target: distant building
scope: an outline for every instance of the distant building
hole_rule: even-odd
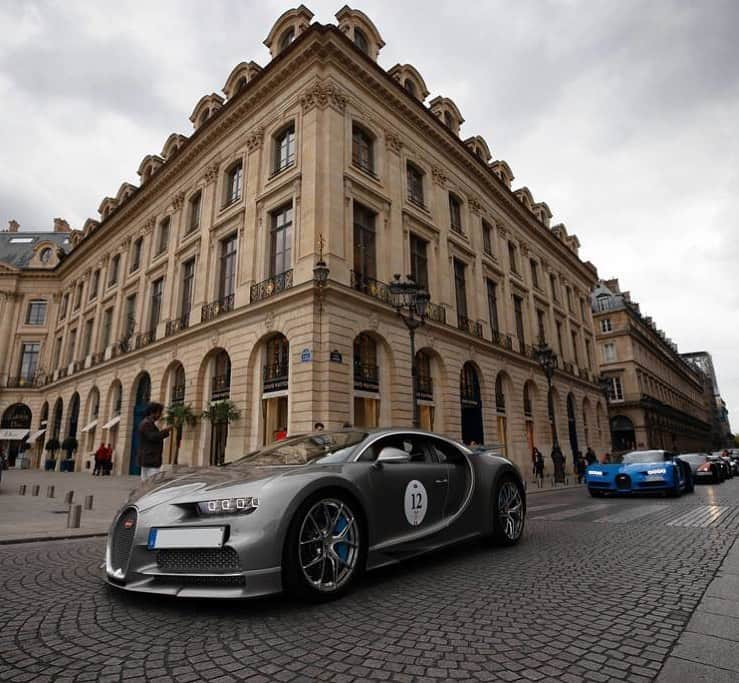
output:
[[[682,357],[675,344],[655,324],[651,317],[642,314],[638,303],[632,301],[629,292],[621,292],[617,278],[599,282],[592,292],[591,301],[596,331],[597,355],[602,374],[608,381],[608,407],[614,451],[649,448],[683,451],[710,449],[712,436],[711,415],[713,400],[711,385],[702,371]]]
[[[714,400],[712,421],[713,427],[713,445],[716,449],[735,445],[729,421],[727,406],[720,393],[715,370],[710,353],[702,351],[682,354],[683,358],[697,366],[709,379]]]

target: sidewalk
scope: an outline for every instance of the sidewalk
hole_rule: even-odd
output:
[[[125,476],[92,477],[89,472],[65,473],[10,469],[4,471],[0,485],[0,544],[101,535],[105,535],[115,513],[128,497],[130,492],[141,483],[139,477]],[[74,491],[73,503],[83,505],[80,527],[76,529],[67,529],[67,516],[68,506],[64,501],[68,491]],[[93,496],[93,510],[84,510],[85,498],[88,494]],[[55,487],[54,498],[47,498],[47,489],[50,485]],[[39,485],[39,496],[32,496],[33,485]],[[19,495],[19,486],[26,484],[26,495]]]

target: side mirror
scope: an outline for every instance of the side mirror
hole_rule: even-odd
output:
[[[384,463],[392,464],[393,463],[407,463],[411,461],[410,454],[401,449],[393,447],[384,447],[380,452],[376,462],[378,465]]]

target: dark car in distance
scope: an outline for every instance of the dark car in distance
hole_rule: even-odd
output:
[[[695,482],[718,484],[724,480],[721,464],[716,462],[712,462],[709,455],[705,453],[689,453],[680,455],[679,459],[689,465],[693,473],[693,478]]]

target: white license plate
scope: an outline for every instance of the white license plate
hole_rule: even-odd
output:
[[[187,527],[185,528],[152,528],[149,533],[148,544],[148,549],[206,548],[218,548],[223,547],[224,527]]]

